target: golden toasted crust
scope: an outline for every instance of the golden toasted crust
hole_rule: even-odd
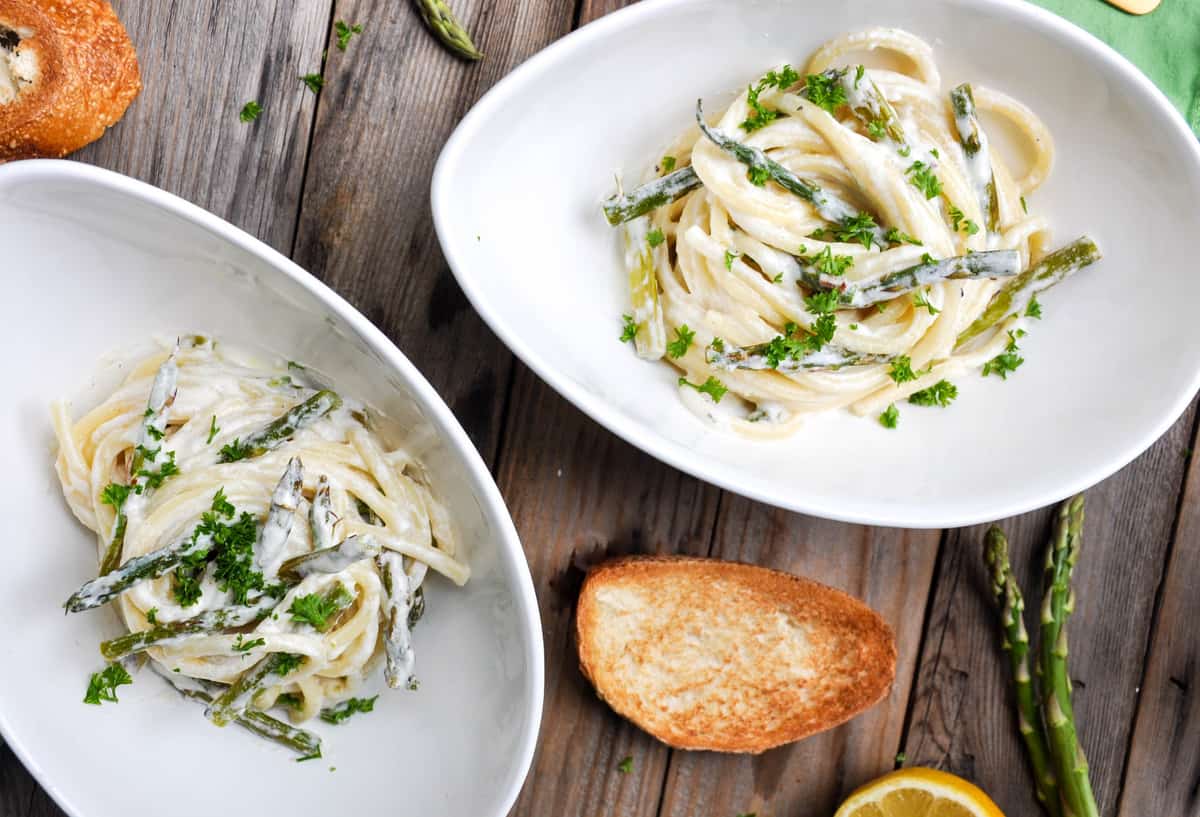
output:
[[[0,33],[13,32],[20,36],[19,49],[32,51],[37,74],[6,104],[0,101],[0,161],[37,157],[61,157],[99,138],[109,126],[118,121],[141,88],[137,57],[129,38],[109,3],[104,0],[0,0]]]
[[[872,706],[888,693],[895,675],[896,651],[892,632],[882,618],[863,603],[839,591],[798,576],[741,563],[685,557],[627,557],[606,562],[590,570],[581,591],[576,614],[576,637],[582,671],[613,709],[665,743],[677,748],[756,753],[834,727]]]

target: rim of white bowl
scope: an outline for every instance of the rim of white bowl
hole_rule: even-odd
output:
[[[541,724],[544,693],[544,643],[537,600],[524,550],[505,503],[491,473],[452,411],[424,376],[380,329],[328,286],[281,253],[237,227],[193,203],[151,185],[113,171],[72,161],[51,159],[32,159],[0,165],[0,190],[9,183],[34,181],[81,180],[143,201],[192,222],[245,251],[256,256],[313,294],[329,311],[342,319],[368,345],[402,376],[421,405],[447,429],[446,438],[467,468],[476,493],[483,498],[497,524],[499,547],[516,568],[517,581],[514,587],[522,608],[521,619],[529,639],[525,659],[530,670],[524,703],[531,715],[519,742],[519,771],[503,793],[493,817],[505,817],[518,796],[531,767]],[[27,770],[65,812],[73,817],[85,817],[85,810],[69,798],[15,737],[0,707],[0,734]]]
[[[475,287],[457,248],[446,240],[454,210],[448,187],[460,157],[492,110],[504,105],[526,77],[570,51],[651,16],[670,13],[676,7],[688,5],[693,0],[644,0],[600,18],[568,34],[526,60],[485,93],[460,122],[439,155],[431,182],[431,204],[438,241],[451,269],[471,304],[511,351],[570,403],[620,438],[670,466],[736,494],[783,509],[841,522],[920,529],[957,528],[1010,517],[1058,502],[1091,487],[1125,467],[1157,441],[1178,420],[1200,388],[1200,364],[1194,369],[1189,387],[1177,394],[1157,424],[1147,426],[1143,433],[1099,465],[1062,483],[1057,489],[999,502],[987,513],[947,513],[930,521],[914,512],[842,512],[821,507],[814,501],[797,501],[744,487],[689,455],[683,447],[630,420],[610,404],[586,397],[583,389],[559,373],[492,312]],[[1170,100],[1140,69],[1102,40],[1058,15],[1023,0],[958,0],[961,4],[1001,12],[1084,48],[1139,88],[1179,134],[1186,135],[1193,164],[1200,170],[1200,141]]]

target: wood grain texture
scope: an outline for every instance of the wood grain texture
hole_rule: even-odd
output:
[[[297,77],[318,70],[331,8],[330,0],[243,0],[233,3],[210,0],[174,0],[166,4],[115,0],[114,5],[138,51],[144,89],[120,123],[101,140],[76,154],[75,158],[139,178],[204,207],[285,253],[291,251],[315,99]],[[265,108],[258,121],[246,124],[239,120],[239,111],[248,100],[256,100]]]
[[[894,630],[898,647],[897,678],[890,696],[867,713],[827,733],[753,757],[677,751],[672,758],[660,814],[673,817],[703,813],[734,815],[747,812],[794,817],[828,817],[849,790],[892,767],[900,739],[920,642],[923,609],[933,575],[940,537],[939,531],[909,531],[848,525],[794,514],[727,494],[722,503],[712,555],[793,572],[848,592],[877,610]]]
[[[1139,817],[1143,815],[1172,815],[1176,817],[1200,817],[1200,632],[1200,493],[1200,461],[1193,452],[1165,581],[1145,675],[1140,691],[1136,723],[1126,767],[1119,812],[1122,817]]]
[[[24,768],[4,741],[0,739],[0,817],[26,817],[30,810],[33,800],[41,791],[39,786]]]
[[[1075,685],[1074,706],[1101,814],[1115,813],[1152,619],[1156,588],[1161,580],[1183,478],[1195,409],[1194,405],[1162,439],[1122,472],[1088,491],[1082,555],[1073,577],[1078,603],[1070,624],[1070,672]],[[982,552],[983,525],[951,532],[942,558],[919,670],[910,727],[904,747],[909,765],[936,766],[968,777],[987,790],[1007,814],[1037,814],[1030,775],[1016,732],[1007,674],[1000,651],[996,616],[987,587]],[[1053,509],[1046,509],[999,523],[1009,535],[1012,561],[1026,596],[1028,625],[1036,638],[1036,611],[1041,598],[1041,572]]]

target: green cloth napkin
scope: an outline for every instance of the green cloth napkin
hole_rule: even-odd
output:
[[[1146,15],[1134,16],[1115,8],[1100,0],[1034,0],[1037,4],[1079,25],[1110,45],[1136,65],[1171,99],[1194,131],[1200,136],[1200,0],[1163,0],[1157,9]]]

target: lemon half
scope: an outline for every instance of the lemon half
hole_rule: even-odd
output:
[[[1003,813],[983,791],[969,782],[952,774],[934,769],[916,767],[901,769],[883,776],[855,790],[838,810],[835,817],[1004,817]]]

